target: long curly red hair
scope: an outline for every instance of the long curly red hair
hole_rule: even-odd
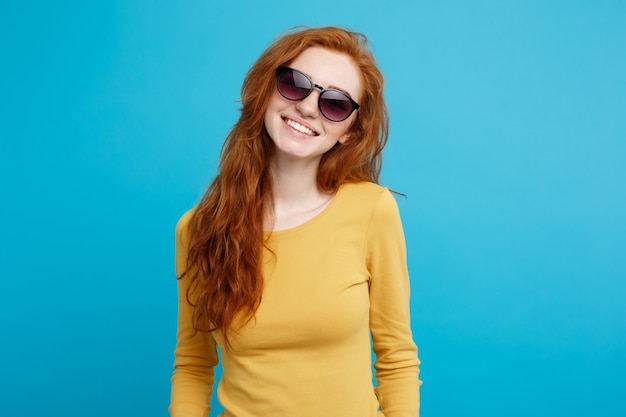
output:
[[[264,116],[275,85],[275,69],[280,65],[287,65],[306,49],[315,46],[322,47],[349,55],[360,70],[363,91],[357,116],[351,127],[350,140],[342,144],[337,144],[321,158],[317,179],[319,189],[332,194],[342,183],[368,181],[377,183],[382,163],[382,151],[388,136],[388,114],[383,95],[384,78],[377,66],[364,35],[334,27],[318,28],[298,28],[287,32],[277,39],[267,48],[248,72],[241,89],[241,116],[223,143],[218,173],[192,215],[189,225],[189,247],[186,273],[181,276],[190,275],[187,299],[193,307],[194,328],[198,331],[221,331],[227,344],[229,333],[252,318],[261,300],[263,285],[260,263],[264,242],[264,213],[271,209],[272,184],[268,169],[274,146],[264,127]]]

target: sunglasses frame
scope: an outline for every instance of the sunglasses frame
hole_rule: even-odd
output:
[[[354,111],[359,109],[360,105],[354,101],[351,97],[341,90],[329,88],[327,89],[315,83],[304,73],[296,69],[282,65],[277,67],[276,72],[276,86],[277,90],[283,98],[292,101],[301,101],[307,98],[315,88],[319,89],[320,93],[318,97],[318,108],[323,117],[332,122],[340,122],[346,120]],[[347,98],[353,107],[348,114],[342,119],[336,120],[329,118],[324,112],[320,104],[325,92],[333,92],[338,93]],[[300,75],[310,82],[310,89],[302,98],[294,99],[288,97],[280,90],[279,81],[280,75],[286,71],[291,71]]]

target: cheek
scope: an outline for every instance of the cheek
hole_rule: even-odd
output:
[[[290,102],[282,97],[275,89],[269,97],[268,109],[271,108],[275,109],[275,110],[285,106],[286,103],[290,103]]]
[[[264,118],[264,129],[272,140],[276,140],[282,128],[282,119],[280,118],[280,114],[290,102],[285,103],[285,101],[276,91],[269,99],[268,105],[265,111]]]
[[[264,118],[266,121],[271,119],[275,116],[277,117],[279,113],[285,110],[285,108],[291,104],[291,102],[286,100],[275,91],[268,99],[268,104],[266,109]]]
[[[279,110],[280,103],[275,96],[276,95],[272,95],[269,100],[269,102],[267,107],[265,111],[264,120],[267,127],[270,123],[272,123],[273,117],[274,116],[276,116]]]
[[[336,129],[336,136],[338,137],[338,141],[342,144],[346,142],[350,138],[353,128],[354,122],[355,124],[355,119],[351,116],[348,120],[338,123],[333,123],[339,126],[334,126]]]

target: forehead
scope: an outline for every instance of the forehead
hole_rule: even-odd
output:
[[[342,90],[348,93],[356,102],[361,98],[362,88],[360,71],[350,56],[343,53],[320,47],[312,47],[305,50],[288,65],[293,68],[301,71],[306,74],[312,79],[314,83],[318,84],[325,88],[334,88]]]

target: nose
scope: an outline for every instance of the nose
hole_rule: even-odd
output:
[[[316,90],[318,89],[314,89],[306,98],[296,103],[296,109],[300,112],[302,116],[317,117],[319,112],[318,106],[319,94],[322,93]]]

